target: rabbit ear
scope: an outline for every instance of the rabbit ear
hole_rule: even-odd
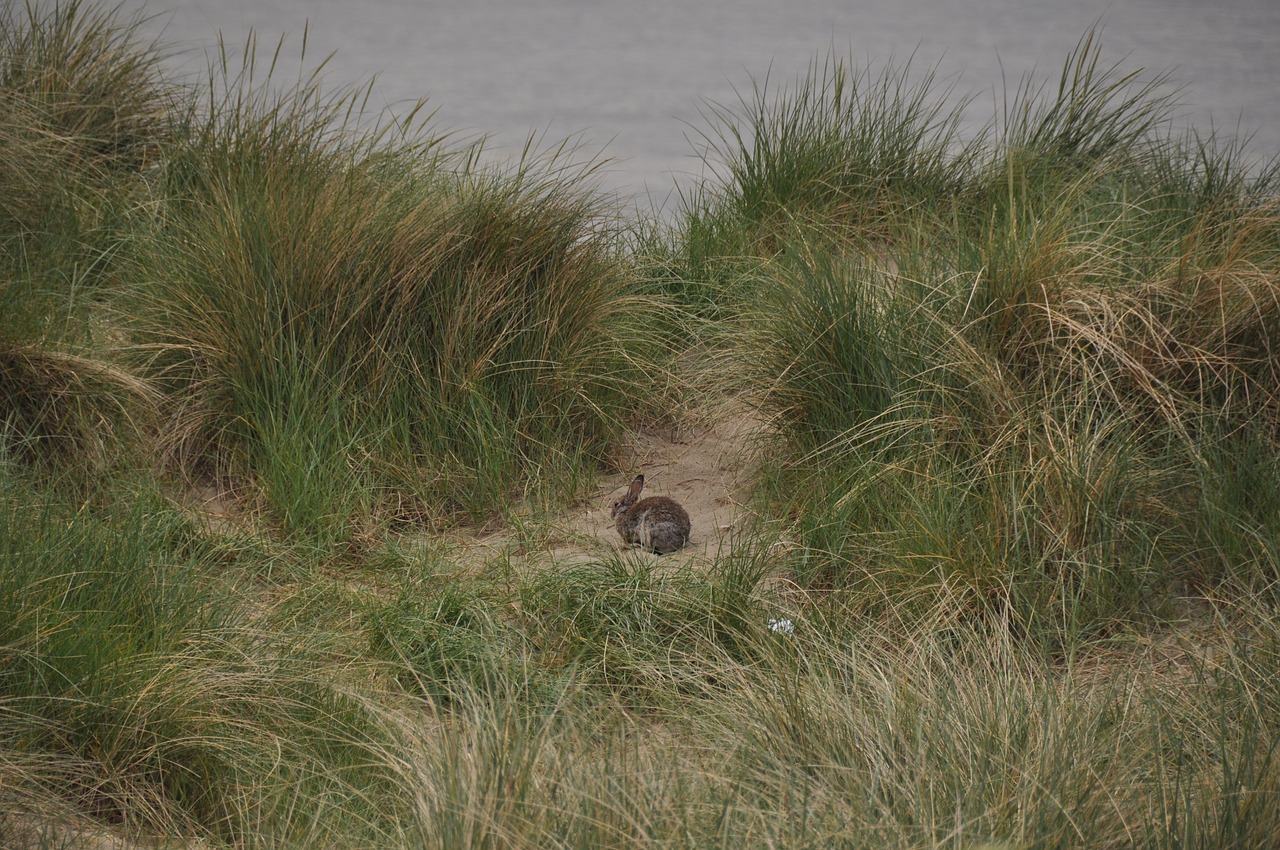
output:
[[[642,473],[633,480],[630,486],[626,497],[629,501],[636,499],[639,495],[644,485],[644,477]]]

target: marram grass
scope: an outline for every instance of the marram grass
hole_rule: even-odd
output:
[[[146,375],[167,395],[171,452],[187,467],[255,481],[289,532],[343,538],[375,513],[396,522],[483,516],[508,509],[522,478],[553,492],[607,450],[626,421],[648,407],[642,387],[662,365],[661,341],[647,331],[662,305],[640,293],[616,246],[612,224],[575,169],[535,155],[508,170],[479,166],[471,150],[443,150],[436,138],[405,141],[398,128],[332,130],[359,92],[325,100],[309,82],[282,95],[262,86],[235,89],[190,127],[188,141],[170,150],[162,174],[162,196],[135,256],[140,283],[133,331]]]
[[[141,38],[142,19],[74,0],[56,4],[7,4],[0,14],[0,184],[5,200],[0,205],[0,259],[11,261],[32,254],[57,257],[58,249],[84,252],[74,238],[95,242],[94,231],[128,195],[128,178],[156,158],[172,127],[176,87],[161,78],[162,48]]]
[[[104,333],[104,323],[97,321],[102,293],[118,283],[116,264],[128,211],[138,200],[143,184],[141,171],[170,137],[176,88],[160,77],[161,50],[140,37],[141,19],[79,2],[52,4],[8,4],[0,14],[0,449],[15,451],[37,465],[77,466],[88,475],[115,464],[134,439],[154,400],[152,390],[117,357],[120,339]]]
[[[18,831],[24,809],[56,801],[78,817],[157,834],[197,836],[228,843],[301,842],[315,830],[347,830],[377,840],[372,812],[393,812],[396,805],[394,769],[371,752],[395,740],[375,706],[355,689],[360,682],[281,634],[264,631],[247,620],[238,590],[216,568],[235,556],[201,538],[193,524],[154,495],[121,493],[104,505],[67,505],[8,461],[0,460],[0,603],[3,607],[5,662],[0,678],[0,760],[4,765],[7,820],[0,829]],[[357,816],[323,805],[329,795],[355,800],[364,793],[372,809]]]
[[[460,601],[415,609],[334,586],[312,628],[281,607],[282,617],[254,615],[208,581],[216,550],[157,571],[135,559],[190,544],[189,531],[129,511],[35,525],[52,558],[72,547],[105,569],[73,574],[46,569],[44,582],[27,582],[11,536],[4,562],[12,657],[1,721],[10,801],[9,836],[54,795],[121,829],[200,838],[211,846],[564,847],[697,847],[762,842],[781,847],[1056,846],[1255,846],[1272,833],[1280,800],[1274,759],[1275,713],[1265,684],[1279,672],[1274,610],[1264,599],[1208,611],[1194,641],[1126,639],[1053,661],[1003,630],[960,619],[951,605],[868,619],[836,595],[790,602],[791,632],[772,632],[763,615],[778,602],[742,575],[661,577],[597,563],[598,575],[545,571],[476,592],[475,578],[436,575],[423,594]],[[341,626],[342,595],[383,613],[370,623],[429,638],[415,656],[394,651],[378,669],[354,655],[362,626]],[[387,675],[399,669],[411,690],[397,696]],[[512,620],[509,593],[523,599],[527,620]],[[113,555],[111,522],[131,541]],[[522,635],[516,642],[491,639],[495,628]]]
[[[1280,817],[1276,762],[1277,570],[1277,166],[1251,163],[1239,142],[1169,133],[1162,82],[1103,65],[1091,36],[1069,56],[1056,87],[1025,80],[987,129],[962,139],[951,91],[905,69],[866,73],[833,58],[787,91],[765,86],[711,120],[725,179],[690,190],[675,226],[627,221],[590,192],[591,171],[566,150],[500,167],[416,119],[370,124],[359,89],[325,94],[314,77],[282,89],[261,69],[219,58],[204,86],[174,86],[132,23],[75,3],[4,17],[0,132],[0,702],[0,845],[75,847],[122,836],[160,846],[485,848],[924,847],[1263,847]],[[629,553],[571,563],[541,563],[568,495],[584,491],[636,419],[677,420],[693,386],[749,399],[768,417],[754,523],[739,529],[728,554],[691,565]],[[518,521],[522,559],[449,546],[432,532],[457,518]],[[193,517],[189,484],[229,489],[239,501],[214,524]]]
[[[1272,164],[1244,173],[1237,148],[1191,137],[1177,143],[1159,132],[1169,102],[1157,86],[1099,66],[1088,38],[1069,60],[1056,96],[1024,85],[989,157],[956,151],[969,171],[956,190],[919,202],[886,233],[884,222],[790,229],[776,251],[740,278],[749,293],[735,308],[738,342],[721,362],[760,402],[786,452],[767,466],[772,515],[786,517],[792,568],[803,583],[859,589],[868,610],[956,599],[980,617],[1005,617],[1016,632],[1057,643],[1166,615],[1178,595],[1231,582],[1238,588],[1262,588],[1276,581],[1274,492],[1251,471],[1276,453],[1280,239]],[[689,220],[690,233],[702,231],[699,212]],[[1233,495],[1248,487],[1248,506]]]

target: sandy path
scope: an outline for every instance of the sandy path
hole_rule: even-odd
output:
[[[521,541],[519,532],[506,527],[461,544],[483,560],[518,548],[529,562],[549,561],[566,565],[600,559],[624,548],[610,515],[611,502],[623,494],[635,474],[644,473],[647,482],[642,497],[658,495],[671,497],[684,506],[691,518],[691,542],[683,551],[662,558],[673,565],[711,559],[729,547],[732,535],[745,516],[755,443],[762,426],[752,410],[738,404],[715,416],[676,430],[654,429],[634,433],[622,453],[626,469],[601,481],[599,487],[558,517],[552,519],[538,539]]]
[[[623,545],[610,516],[610,503],[623,494],[635,473],[643,473],[647,480],[642,496],[659,495],[671,497],[684,506],[690,516],[692,528],[690,545],[677,557],[689,558],[712,557],[729,543],[729,537],[744,515],[755,436],[759,433],[760,423],[750,411],[740,408],[723,417],[685,433],[640,432],[634,436],[629,447],[631,470],[607,478],[584,506],[566,520],[578,536],[596,539],[615,549]],[[572,549],[558,548],[553,554],[559,558],[572,554]]]
[[[730,547],[733,532],[743,524],[762,423],[758,414],[743,402],[732,401],[700,414],[674,429],[646,429],[633,433],[619,454],[623,471],[602,479],[596,489],[557,516],[522,522],[519,517],[494,522],[487,530],[459,529],[436,538],[466,568],[477,568],[495,558],[517,558],[528,563],[572,563],[602,559],[624,549],[609,512],[612,502],[624,493],[634,476],[643,472],[647,480],[642,496],[669,496],[684,506],[691,518],[691,543],[678,553],[661,557],[670,565],[711,560]],[[187,502],[216,532],[238,531],[249,516],[239,510],[235,496],[211,485],[192,487]]]

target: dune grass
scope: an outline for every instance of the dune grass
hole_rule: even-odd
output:
[[[163,168],[160,204],[135,257],[141,280],[133,332],[145,359],[143,370],[165,391],[171,423],[170,449],[187,468],[252,479],[289,534],[309,535],[327,545],[375,522],[418,523],[461,515],[475,520],[510,508],[523,483],[536,490],[565,493],[607,450],[626,422],[649,407],[640,388],[666,355],[652,328],[662,305],[642,293],[615,248],[614,225],[586,186],[590,166],[572,167],[572,151],[532,154],[508,170],[479,166],[475,148],[443,149],[441,140],[405,124],[359,129],[359,90],[325,98],[314,79],[281,93],[248,77],[194,119],[186,141],[170,151]]]
[[[984,846],[1005,847],[1249,846],[1269,840],[1280,802],[1273,756],[1276,727],[1265,684],[1276,660],[1271,602],[1222,607],[1193,642],[1146,646],[1137,637],[1090,650],[1088,660],[1052,661],[1005,632],[954,619],[954,610],[905,611],[901,620],[864,618],[832,597],[799,613],[792,634],[773,634],[758,620],[736,622],[743,609],[683,620],[667,633],[634,618],[636,595],[611,591],[558,609],[560,617],[626,624],[612,659],[531,652],[531,664],[490,664],[482,681],[451,677],[435,662],[414,668],[449,689],[432,700],[446,726],[412,745],[410,771],[419,780],[417,846],[608,847],[697,847],[760,843],[786,847]],[[716,583],[692,578],[665,590],[655,623],[677,611],[705,610],[697,600]],[[512,657],[495,643],[433,645],[451,662],[470,667],[490,647],[489,663]],[[531,576],[534,587],[580,587],[583,577]],[[738,635],[731,648],[706,639],[708,623]],[[597,653],[603,644],[583,641],[581,652]]]
[[[1068,57],[1056,86],[1023,80],[987,128],[962,138],[953,91],[909,65],[865,71],[829,56],[788,89],[765,82],[733,108],[712,108],[706,137],[722,179],[689,189],[675,225],[625,218],[591,192],[592,169],[568,145],[498,167],[418,114],[393,122],[364,114],[365,89],[324,90],[318,74],[281,87],[274,69],[224,49],[201,84],[166,79],[162,48],[139,40],[138,21],[76,2],[6,11],[0,21],[0,687],[0,846],[93,846],[104,836],[178,847],[704,848],[709,847],[1262,847],[1280,825],[1276,679],[1280,674],[1280,468],[1276,354],[1280,237],[1276,163],[1254,163],[1239,141],[1170,134],[1164,82],[1103,64],[1091,34]],[[554,561],[555,517],[616,459],[622,435],[639,420],[675,421],[695,393],[745,398],[768,418],[752,524],[708,564],[625,554]],[[454,544],[466,524],[517,525],[521,558]],[[209,491],[231,507],[211,523],[187,507]]]
[[[8,4],[0,15],[0,150],[4,152],[0,176],[7,200],[0,208],[3,257],[12,260],[25,253],[75,249],[75,241],[94,241],[91,236],[114,211],[112,202],[125,193],[127,178],[155,159],[172,128],[174,88],[162,79],[163,49],[141,39],[142,17],[125,17],[117,10],[73,1],[43,7],[37,4]]]
[[[202,836],[219,842],[304,843],[311,834],[342,831],[376,840],[404,804],[391,763],[376,750],[395,746],[395,727],[373,703],[357,658],[341,676],[324,641],[264,629],[248,620],[233,548],[217,545],[155,493],[115,494],[103,504],[70,505],[7,461],[0,468],[0,597],[4,609],[0,757],[5,775],[6,828],[17,834],[23,812],[34,815],[58,800],[64,815],[156,834]],[[364,801],[359,812],[325,803],[330,798]]]
[[[5,487],[4,590],[7,653],[3,729],[9,837],[23,837],[21,813],[48,813],[51,798],[74,808],[60,815],[233,846],[310,846],[372,841],[380,846],[687,847],[762,841],[781,846],[1260,846],[1272,833],[1280,804],[1274,760],[1276,705],[1268,687],[1280,655],[1273,598],[1219,604],[1182,638],[1132,636],[1078,645],[1075,657],[1054,659],[1005,631],[956,616],[966,605],[864,614],[853,595],[795,596],[784,606],[747,571],[659,575],[653,562],[622,561],[516,575],[505,582],[443,573],[447,560],[401,561],[405,592],[393,599],[355,593],[342,580],[301,592],[325,613],[308,615],[292,602],[263,617],[225,583],[236,576],[236,550],[195,534],[186,520],[147,501],[69,517],[53,503],[35,509],[12,471]],[[764,614],[787,613],[796,625],[788,635],[769,631]],[[393,674],[421,703],[395,695]],[[357,651],[362,634],[374,640],[364,660]]]
[[[1247,170],[1235,145],[1164,133],[1170,102],[1160,83],[1100,67],[1098,48],[1088,36],[1068,59],[1056,92],[1023,83],[983,149],[949,147],[937,166],[957,180],[906,203],[899,186],[830,188],[827,224],[778,227],[769,214],[731,203],[740,232],[764,228],[779,241],[756,265],[732,322],[739,339],[722,364],[760,401],[785,449],[770,465],[767,488],[774,516],[790,517],[794,573],[804,584],[857,588],[868,608],[935,605],[943,597],[1054,645],[1167,615],[1178,596],[1231,582],[1247,591],[1277,580],[1275,482],[1254,476],[1275,450],[1280,225],[1274,193],[1276,162]],[[786,149],[797,159],[786,170],[833,173],[822,157],[785,143],[815,118],[781,108],[734,133],[755,143],[733,154],[725,197],[738,200],[769,191],[751,166],[762,150]],[[860,135],[837,110],[826,110],[824,132],[860,152]],[[801,86],[795,100],[840,86],[839,68]],[[844,208],[903,210],[894,218],[840,216]],[[919,139],[930,129],[935,112],[910,113]],[[707,208],[696,207],[686,223],[700,234]]]
[[[141,172],[171,135],[174,88],[161,78],[162,50],[139,37],[142,20],[74,1],[55,5],[8,4],[0,15],[0,358],[0,442],[38,462],[47,457],[74,458],[89,469],[110,465],[128,444],[137,420],[153,399],[147,387],[119,363],[116,350],[93,319],[103,291],[119,284],[116,262],[125,227],[124,220],[142,188]]]

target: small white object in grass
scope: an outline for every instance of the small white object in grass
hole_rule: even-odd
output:
[[[794,632],[794,625],[793,621],[787,618],[771,618],[767,623],[769,629],[773,632],[781,634],[790,634]]]

